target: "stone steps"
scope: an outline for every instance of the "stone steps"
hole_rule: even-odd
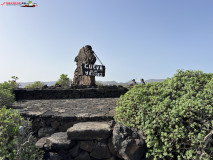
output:
[[[67,130],[68,138],[72,140],[85,140],[102,139],[106,139],[111,135],[112,131],[112,124],[105,122],[81,122],[83,123],[78,123],[73,125],[73,127],[72,127]]]
[[[50,138],[49,136],[46,140],[46,142],[47,146],[51,147],[48,149],[53,150],[65,150],[71,148],[73,148],[71,147],[75,144],[73,143],[72,142],[72,141],[68,139],[67,132],[59,132],[52,134]]]
[[[81,122],[75,124],[66,131],[68,132],[58,132],[53,134],[49,137],[44,137],[37,141],[36,146],[42,148],[47,152],[45,160],[119,160],[123,159],[134,160],[142,160],[140,154],[144,147],[131,142],[130,146],[134,148],[129,151],[122,150],[126,153],[124,154],[116,150],[114,144],[120,142],[126,144],[125,140],[125,136],[132,132],[128,130],[129,133],[124,133],[124,135],[118,135],[118,133],[114,133],[115,132],[118,131],[118,127],[114,127],[112,122]],[[115,135],[114,137],[112,134],[113,132]],[[127,129],[121,129],[124,131]],[[138,133],[134,133],[135,136]],[[133,138],[137,138],[141,136],[139,136]],[[120,146],[116,148],[119,149]],[[129,153],[130,155],[125,154]],[[137,153],[137,156],[134,154]],[[136,159],[133,157],[137,157]],[[134,153],[131,152],[134,151]],[[141,140],[136,140],[139,141]],[[128,139],[129,142],[129,138]]]

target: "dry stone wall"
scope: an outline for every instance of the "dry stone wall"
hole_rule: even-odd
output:
[[[45,134],[37,141],[36,146],[46,151],[44,158],[46,160],[123,160],[145,160],[146,146],[144,142],[142,132],[136,129],[130,129],[112,121],[103,122],[82,122],[74,124],[72,127],[68,128],[66,132],[58,132],[47,135]],[[52,132],[51,130],[48,131]]]
[[[15,91],[17,102],[12,107],[19,110],[22,116],[26,118],[30,118],[32,122],[32,129],[37,141],[36,146],[44,150],[45,151],[44,160],[145,160],[146,146],[144,141],[142,132],[137,129],[131,129],[116,123],[113,119],[115,112],[116,102],[117,98],[113,98],[113,96],[118,97],[128,91],[123,88],[113,90],[108,88],[104,90],[95,88],[97,89],[71,90],[28,90],[17,90]],[[64,96],[70,93],[70,99],[63,99]],[[56,95],[63,97],[57,100]],[[50,95],[54,99],[48,99]],[[40,100],[30,100],[35,98]],[[74,97],[78,94],[79,98]],[[88,98],[92,96],[97,98]],[[43,100],[39,97],[43,96]],[[109,96],[110,98],[105,98]]]
[[[60,89],[62,88],[54,89],[20,89],[14,90],[14,92],[16,96],[16,100],[31,100],[40,99],[38,100],[45,99],[70,99],[89,98],[113,98],[120,97],[120,95],[124,94],[129,90],[123,87],[118,87],[114,86],[116,87],[95,88],[74,89]]]

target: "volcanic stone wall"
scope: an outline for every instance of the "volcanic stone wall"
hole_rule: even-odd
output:
[[[146,149],[146,145],[144,141],[142,131],[135,128],[128,128],[114,121],[113,116],[115,115],[116,99],[129,90],[122,87],[109,87],[105,88],[95,88],[73,89],[64,89],[60,88],[56,89],[33,89],[35,90],[24,89],[14,90],[17,102],[13,103],[12,109],[18,109],[23,117],[28,118],[32,121],[32,128],[33,134],[37,139],[36,146],[45,152],[43,160],[145,160]],[[24,130],[25,126],[20,126]]]
[[[54,132],[54,129],[45,127],[40,129],[38,135],[40,138],[35,145],[45,151],[44,159],[47,160],[145,160],[146,148],[145,143],[143,139],[143,135],[141,131],[137,129],[131,129],[121,125],[112,121],[97,122],[81,122],[75,124],[64,132]]]
[[[129,90],[127,89],[122,87],[120,88],[96,88],[76,89],[20,89],[14,90],[15,96],[17,101],[20,100],[33,100],[40,99],[38,100],[47,99],[69,99],[88,98],[116,98],[120,97],[120,95],[124,94]]]

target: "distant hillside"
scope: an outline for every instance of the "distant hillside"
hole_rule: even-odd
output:
[[[148,80],[144,81],[150,83],[157,82],[161,82],[166,79],[150,79]]]
[[[97,81],[100,83],[104,85],[117,85],[119,83],[115,81]]]
[[[26,86],[26,85],[34,83],[35,82],[17,82],[21,85],[18,87],[23,88]],[[55,81],[51,81],[47,82],[42,82],[48,86],[51,86],[55,84],[57,82]]]
[[[103,84],[104,85],[130,85],[132,82],[133,81],[123,82],[109,81],[97,81]],[[165,79],[151,79],[144,81],[147,83],[160,82],[164,80]],[[34,83],[35,82],[17,82],[20,84],[20,88],[24,88],[26,85]],[[47,82],[42,82],[48,86],[51,86],[55,84],[57,82],[55,81],[51,81]],[[139,83],[138,81],[137,83]]]
[[[132,82],[133,81],[123,82],[109,81],[97,81],[103,84],[104,85],[130,85]],[[165,79],[151,79],[144,81],[147,83],[160,82],[164,80]],[[141,82],[137,82],[138,84]]]

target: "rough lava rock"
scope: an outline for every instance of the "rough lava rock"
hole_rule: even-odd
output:
[[[71,140],[68,140],[67,137],[67,133],[65,132],[57,132],[59,133],[55,133],[50,136],[52,137],[48,137],[46,140],[46,142],[50,149],[55,150],[60,150],[69,149],[71,146]]]
[[[110,151],[113,155],[114,156],[118,155],[117,154],[117,153],[114,146],[113,147],[112,138],[111,136],[108,140],[108,146]]]
[[[43,137],[41,138],[36,142],[35,146],[42,149],[46,143],[46,139],[49,137]]]
[[[71,149],[69,151],[71,155],[73,158],[77,157],[80,153],[81,151],[79,145],[79,143],[76,144],[78,145],[76,145]]]
[[[117,151],[120,157],[125,160],[143,160],[145,159],[146,147],[145,141],[143,139],[142,132],[137,129],[131,129],[124,126],[118,123],[115,124],[113,131],[113,136],[112,141],[116,151]]]
[[[106,142],[102,140],[103,141],[96,141],[96,143],[91,153],[90,152],[90,156],[95,158],[98,159],[104,159],[111,158],[112,154],[111,154],[107,144],[107,142]]]
[[[49,159],[47,160],[62,160],[62,157],[57,153],[50,152],[49,155]]]
[[[90,157],[88,153],[89,152],[83,151],[78,155],[80,156],[78,156],[73,160],[90,160]]]
[[[55,131],[56,130],[50,127],[42,127],[44,128],[40,128],[38,131],[38,137],[47,137],[54,133]]]
[[[93,149],[95,145],[95,141],[91,140],[92,141],[79,141],[80,148],[83,150],[88,151],[86,152],[91,152]]]
[[[100,139],[104,139],[108,138],[111,134],[112,130],[111,128],[111,124],[106,122],[83,122],[75,124],[74,123],[73,127],[72,127],[67,130],[68,138],[72,140],[87,140]]]
[[[87,45],[86,46],[81,48],[78,54],[79,55],[75,57],[75,61],[77,65],[77,67],[74,74],[73,83],[75,85],[80,85],[91,86],[95,86],[95,76],[90,76],[82,75],[82,69],[81,71],[82,64],[94,64],[96,62],[96,58],[94,54],[94,51],[93,51],[91,46]]]

